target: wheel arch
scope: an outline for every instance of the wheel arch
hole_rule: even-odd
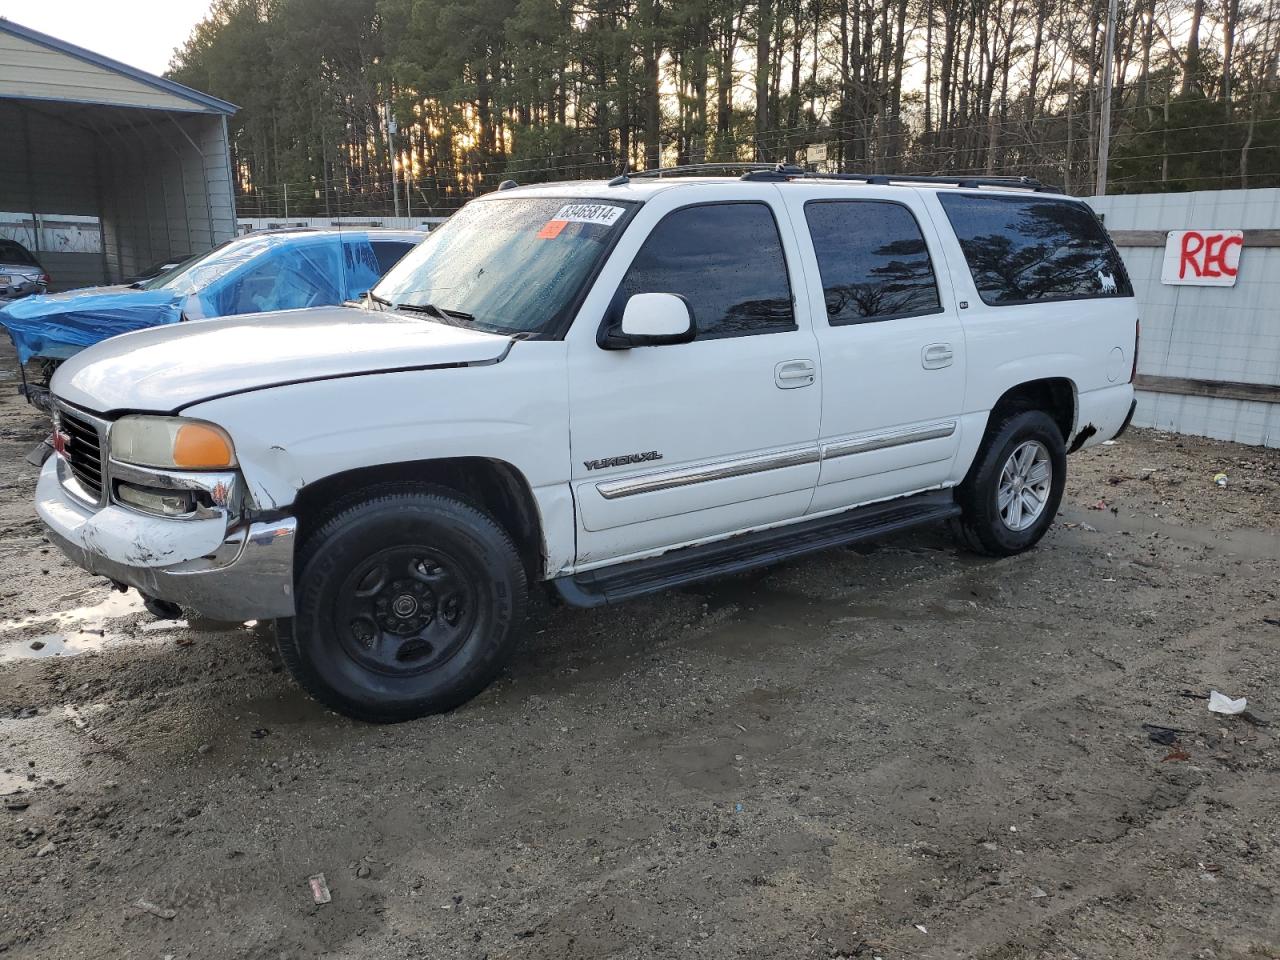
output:
[[[1078,407],[1078,390],[1074,381],[1066,377],[1046,377],[1021,382],[1007,389],[997,400],[989,412],[985,432],[989,435],[1009,414],[1024,410],[1042,410],[1052,418],[1059,428],[1065,443],[1071,448]]]
[[[326,476],[304,486],[299,490],[292,508],[299,525],[299,545],[336,512],[368,495],[373,489],[391,486],[422,485],[446,488],[489,514],[506,529],[515,544],[530,581],[543,579],[547,561],[547,547],[541,513],[531,487],[522,472],[509,462],[485,457],[458,457],[380,464],[350,469]]]

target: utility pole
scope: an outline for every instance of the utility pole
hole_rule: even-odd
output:
[[[390,168],[393,190],[394,215],[398,218],[400,214],[399,197],[399,183],[396,168],[396,159],[395,136],[398,130],[398,124],[393,114],[391,102],[387,102],[384,106],[390,162]]]
[[[1097,172],[1096,195],[1105,196],[1107,188],[1113,78],[1114,49],[1117,12],[1117,0],[1109,0],[1104,48],[1103,88],[1100,106],[1100,114],[1097,159]]]

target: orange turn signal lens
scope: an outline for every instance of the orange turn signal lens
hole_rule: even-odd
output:
[[[209,425],[200,423],[186,423],[179,427],[174,440],[173,459],[175,467],[198,469],[228,467],[234,465],[235,461],[230,441],[222,431]]]

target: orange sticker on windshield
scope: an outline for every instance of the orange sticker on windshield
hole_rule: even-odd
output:
[[[567,225],[568,221],[557,219],[553,219],[548,221],[536,235],[540,239],[551,239],[557,237]]]

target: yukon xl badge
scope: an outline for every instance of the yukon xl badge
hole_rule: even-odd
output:
[[[589,471],[636,463],[659,460],[663,459],[663,455],[657,451],[640,452],[613,457],[584,461],[584,465]]]

